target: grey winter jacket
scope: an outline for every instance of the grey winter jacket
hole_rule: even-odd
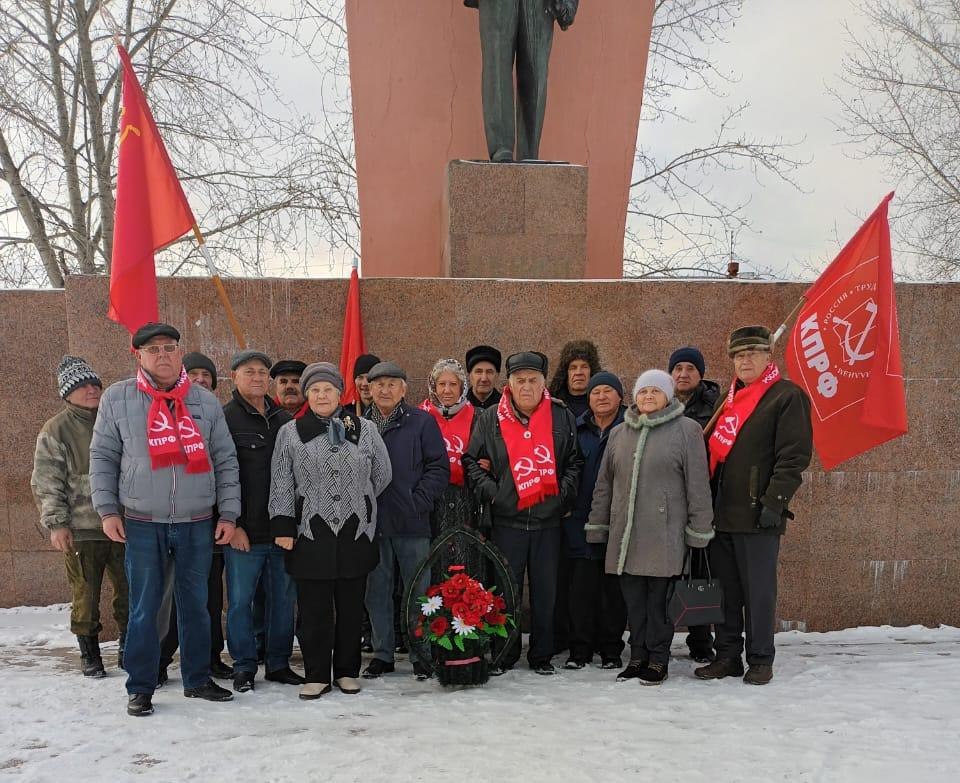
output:
[[[634,405],[625,413],[624,423],[611,430],[601,464],[586,530],[588,543],[607,541],[605,572],[612,574],[629,574],[641,576],[670,577],[680,573],[687,545],[703,548],[714,535],[712,524],[713,513],[707,459],[701,426],[683,415],[683,405],[675,400],[666,408],[650,415],[640,415]],[[633,518],[629,518],[631,495],[635,497]]]
[[[205,442],[212,466],[210,472],[187,474],[184,465],[152,470],[147,441],[147,416],[151,403],[150,396],[138,390],[136,379],[127,379],[111,385],[102,395],[90,449],[90,482],[94,508],[101,517],[122,512],[131,518],[161,522],[183,522],[210,518],[215,506],[221,520],[236,522],[241,511],[239,470],[235,447],[219,401],[212,393],[193,383],[185,397],[185,403]]]

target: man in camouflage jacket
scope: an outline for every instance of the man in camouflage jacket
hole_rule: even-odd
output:
[[[122,667],[123,645],[128,613],[128,593],[124,565],[124,545],[109,540],[103,531],[99,517],[91,503],[89,474],[89,450],[102,388],[101,380],[87,362],[78,357],[64,356],[58,369],[58,390],[65,404],[63,409],[43,425],[37,440],[31,485],[40,513],[40,523],[49,533],[52,547],[64,553],[67,575],[72,594],[71,630],[77,637],[81,652],[81,668],[84,676],[105,677],[105,672],[99,648],[101,588],[105,572],[113,587],[113,614],[122,636],[118,663]]]

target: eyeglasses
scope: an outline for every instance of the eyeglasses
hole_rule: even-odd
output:
[[[142,346],[139,350],[153,355],[157,355],[161,353],[161,351],[168,353],[172,353],[179,350],[179,343],[168,343],[166,344]]]
[[[750,351],[743,351],[734,355],[733,360],[734,362],[741,361],[752,361],[766,356],[769,352],[763,351],[754,350]]]

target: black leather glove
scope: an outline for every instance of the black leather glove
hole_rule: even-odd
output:
[[[763,505],[757,526],[764,529],[774,528],[780,526],[782,522],[782,518],[780,513]]]
[[[577,11],[578,0],[553,0],[553,14],[561,29],[565,31],[572,25]]]

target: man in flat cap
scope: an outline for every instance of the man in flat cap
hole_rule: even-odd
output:
[[[183,365],[191,382],[198,384],[211,391],[216,391],[218,379],[216,367],[213,361],[205,355],[199,352],[191,352],[184,355],[183,360]]]
[[[373,403],[373,398],[368,379],[368,373],[374,366],[380,362],[380,358],[372,354],[362,354],[355,360],[353,371],[354,382],[358,395],[358,400],[353,404],[354,412],[357,416],[363,416]]]
[[[301,418],[308,411],[308,406],[300,388],[300,376],[307,365],[303,362],[298,360],[283,359],[276,362],[270,369],[270,376],[274,381],[274,401],[294,418]]]
[[[272,457],[279,428],[293,418],[268,395],[272,362],[268,356],[257,350],[246,350],[235,354],[231,362],[231,376],[235,387],[231,401],[224,406],[224,414],[236,448],[240,474],[241,510],[234,535],[225,551],[228,605],[227,620],[227,641],[234,663],[233,686],[238,694],[254,690],[258,662],[253,603],[258,584],[264,584],[264,659],[266,680],[295,685],[303,684],[303,678],[289,667],[294,635],[295,587],[285,568],[284,551],[274,543],[268,510]]]
[[[733,360],[734,378],[707,442],[715,510],[713,523],[717,532],[710,548],[711,567],[724,589],[724,623],[715,626],[716,661],[694,671],[699,679],[716,679],[740,675],[747,684],[767,684],[773,677],[775,617],[777,590],[777,564],[781,535],[785,532],[786,520],[794,518],[788,506],[812,457],[812,429],[809,398],[799,386],[783,378],[772,358],[770,331],[761,325],[736,329],[729,338],[728,354]],[[748,670],[745,676],[742,661],[745,628]]]
[[[501,394],[495,387],[501,371],[502,363],[501,353],[497,349],[487,345],[478,345],[467,351],[465,361],[470,389],[467,396],[467,400],[478,409],[485,409],[496,406],[500,402]]]
[[[511,355],[506,362],[508,383],[497,406],[480,414],[462,461],[477,500],[490,505],[494,541],[506,558],[521,591],[525,574],[529,576],[531,616],[530,645],[527,656],[530,667],[539,674],[554,674],[554,617],[559,563],[563,545],[562,518],[574,507],[583,461],[578,445],[575,417],[562,401],[552,399],[546,388],[547,358],[539,352],[525,351]],[[521,656],[519,638],[503,663],[503,671],[513,667]]]
[[[189,380],[183,367],[179,331],[165,323],[147,323],[133,335],[131,345],[137,359],[137,376],[111,385],[103,394],[90,448],[90,480],[93,503],[108,539],[126,544],[126,571],[129,579],[130,609],[124,664],[127,673],[128,715],[151,715],[160,657],[158,618],[164,591],[164,579],[171,561],[180,628],[181,670],[185,697],[229,701],[233,695],[210,680],[210,627],[207,609],[207,581],[214,543],[229,544],[240,510],[239,471],[234,444],[216,396]]]
[[[430,517],[435,501],[448,486],[450,473],[449,459],[439,426],[429,413],[406,403],[407,376],[403,369],[393,362],[383,361],[371,367],[367,377],[373,394],[373,404],[365,416],[375,424],[391,458],[392,481],[378,498],[377,519],[380,548],[379,565],[369,574],[365,601],[372,628],[373,659],[361,675],[365,678],[376,678],[393,671],[396,642],[394,624],[394,571],[398,566],[404,590],[409,590],[416,570],[429,554],[431,532]],[[426,679],[431,671],[415,646],[411,646],[410,659],[418,679]],[[413,586],[413,596],[423,595],[429,585],[429,571],[425,571],[419,584]]]

